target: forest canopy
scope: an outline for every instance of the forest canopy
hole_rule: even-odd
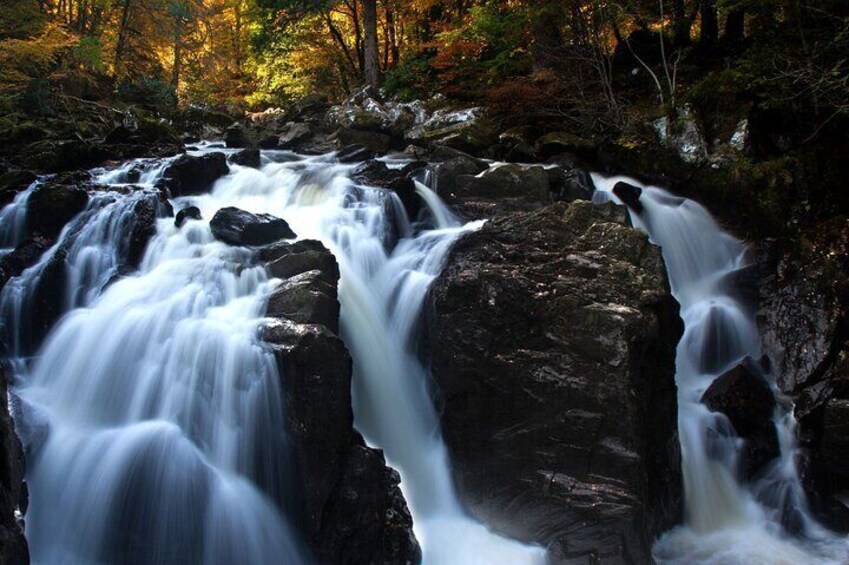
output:
[[[675,104],[687,82],[693,82],[687,67],[694,64],[727,70],[719,88],[763,88],[781,100],[810,94],[832,111],[847,110],[846,57],[849,48],[847,6],[839,0],[628,0],[620,2],[578,0],[7,0],[0,12],[0,75],[6,97],[26,90],[33,79],[52,77],[113,91],[124,98],[256,108],[281,105],[316,91],[338,100],[366,81],[369,64],[377,67],[370,82],[379,81],[390,94],[409,99],[440,93],[460,98],[487,98],[501,107],[540,105],[539,110],[568,118],[572,114],[609,124],[618,124],[634,83],[628,76],[639,76],[638,86],[647,86],[662,104]]]

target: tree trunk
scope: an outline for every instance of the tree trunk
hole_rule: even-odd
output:
[[[690,33],[691,22],[686,11],[685,0],[675,0],[674,5],[674,38],[673,40],[675,47],[685,47],[689,45],[691,40]]]
[[[377,36],[377,15],[376,0],[362,0],[362,7],[364,34],[364,72],[366,83],[372,86],[378,86],[379,82],[379,60]]]
[[[745,12],[741,9],[736,9],[728,12],[726,19],[724,38],[728,43],[739,43],[743,41],[745,37]]]
[[[114,74],[118,75],[123,62],[124,53],[126,46],[129,18],[131,10],[131,4],[132,0],[124,0],[123,5],[121,18],[116,46],[114,65]]]
[[[716,42],[718,35],[718,20],[716,4],[716,0],[701,0],[701,29],[700,46],[711,49]]]

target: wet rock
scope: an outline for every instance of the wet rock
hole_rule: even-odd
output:
[[[29,171],[19,170],[5,172],[0,177],[0,207],[4,206],[12,201],[17,194],[30,186],[36,179],[36,175]]]
[[[550,189],[554,200],[568,203],[578,199],[591,201],[595,190],[595,186],[591,176],[587,171],[573,166],[569,167],[560,165],[554,165],[545,169],[548,176]]]
[[[229,173],[225,154],[216,152],[199,156],[183,155],[174,160],[163,172],[163,178],[170,179],[168,186],[172,197],[200,194],[209,190],[216,180]]]
[[[409,218],[415,219],[422,205],[421,201],[416,192],[414,181],[400,170],[390,168],[383,162],[375,160],[370,160],[356,167],[351,173],[351,178],[354,182],[368,186],[384,188],[395,192],[403,204]]]
[[[25,464],[22,446],[16,434],[14,424],[8,410],[9,405],[7,389],[6,367],[0,362],[0,563],[11,565],[26,565],[30,563],[28,545],[23,532],[22,525],[15,516],[15,511],[19,509],[25,511],[26,507],[24,478]]]
[[[284,128],[278,139],[277,147],[284,149],[295,149],[299,143],[309,138],[313,133],[312,128],[306,123],[289,122]]]
[[[366,147],[370,150],[375,153],[381,154],[389,152],[393,146],[392,139],[389,135],[377,132],[360,130],[348,128],[340,128],[337,133],[338,140],[343,146],[352,145],[361,145]]]
[[[225,207],[217,211],[210,222],[210,227],[214,236],[221,241],[232,245],[247,246],[265,245],[283,239],[289,239],[297,237],[284,219],[268,214],[255,214],[233,207]]]
[[[157,195],[152,195],[149,197],[140,199],[133,208],[134,217],[128,239],[125,260],[123,265],[124,269],[135,270],[141,263],[148,243],[156,234],[156,218],[170,216],[174,214],[170,208],[162,205]]]
[[[476,175],[462,174],[456,176],[454,190],[449,193],[443,193],[440,184],[440,196],[447,200],[464,218],[475,219],[492,217],[515,211],[524,211],[536,209],[550,202],[551,198],[548,175],[542,166],[510,164],[498,164]]]
[[[757,475],[773,460],[780,454],[777,432],[773,420],[776,404],[772,391],[764,377],[762,368],[752,358],[748,358],[714,380],[700,399],[711,411],[723,413],[729,420],[737,435],[745,441],[742,453],[741,467],[743,476],[750,479]]]
[[[823,411],[823,428],[821,442],[816,454],[816,469],[818,481],[826,493],[845,493],[849,488],[849,457],[845,456],[849,449],[849,400],[833,398],[827,402]],[[844,531],[848,525],[844,522],[840,529]],[[843,514],[848,515],[844,508]]]
[[[231,158],[231,162],[238,165],[255,168],[260,168],[261,164],[261,158],[259,149],[251,148],[244,149],[234,154]]]
[[[354,144],[343,147],[337,154],[336,159],[342,163],[353,163],[367,160],[374,157],[374,153],[371,149],[359,144]]]
[[[326,282],[334,286],[339,277],[338,264],[333,256],[324,246],[321,242],[314,240],[303,240],[294,242],[279,242],[260,249],[259,257],[263,262],[267,271],[270,276],[284,279],[312,271],[318,271]]]
[[[565,153],[569,153],[581,156],[587,158],[591,157],[597,149],[595,143],[591,141],[567,132],[551,132],[537,139],[535,145],[537,151],[542,159],[547,159],[551,157]]]
[[[634,185],[624,182],[617,182],[613,189],[613,194],[617,196],[626,206],[638,213],[641,213],[643,209],[643,205],[640,201],[640,197],[642,193],[642,189]]]
[[[421,553],[412,531],[412,519],[398,487],[398,475],[386,466],[381,452],[367,447],[354,429],[351,405],[351,359],[343,343],[330,328],[338,327],[339,304],[335,295],[339,269],[332,256],[318,241],[301,241],[290,244],[279,243],[262,249],[259,254],[272,276],[309,269],[283,281],[274,291],[265,314],[274,318],[261,329],[260,336],[274,354],[280,371],[283,392],[287,407],[288,429],[298,461],[296,482],[303,497],[303,530],[319,563],[372,563],[383,564],[420,563]],[[333,317],[320,309],[312,309],[314,318],[310,318],[308,303],[332,303]],[[295,310],[303,323],[298,323],[287,317]],[[282,301],[293,307],[280,310]],[[287,292],[300,297],[282,298]]]
[[[175,226],[179,228],[189,219],[200,220],[202,219],[201,212],[199,208],[195,206],[189,206],[180,210],[177,214],[175,218]]]
[[[20,244],[11,252],[0,257],[0,290],[10,278],[18,276],[27,268],[35,264],[41,256],[52,244],[54,240],[39,235],[35,235]]]
[[[300,323],[319,323],[336,333],[338,332],[339,305],[335,285],[327,282],[327,276],[317,269],[296,275],[283,280],[275,289],[269,299],[267,307],[267,316],[279,318],[284,318]]]
[[[762,350],[771,358],[777,387],[792,399],[794,414],[798,422],[798,435],[801,455],[799,465],[807,494],[820,519],[844,529],[849,516],[844,503],[838,501],[849,487],[834,470],[849,461],[849,457],[835,449],[835,432],[840,412],[841,400],[849,396],[849,218],[838,218],[807,228],[803,245],[768,240],[761,242],[758,265],[759,276],[757,322],[760,330]]]
[[[236,123],[227,128],[223,137],[226,147],[231,148],[245,148],[253,146],[253,142],[246,128],[242,124]]]
[[[459,156],[454,157],[432,166],[433,176],[432,184],[435,191],[440,195],[444,197],[455,192],[457,178],[461,175],[476,175],[482,172],[488,168],[487,163],[462,154]]]
[[[651,545],[658,535],[681,519],[680,455],[676,429],[675,347],[682,333],[677,304],[670,294],[660,253],[644,235],[624,224],[623,208],[577,201],[492,219],[478,231],[464,235],[452,250],[443,273],[434,282],[425,310],[432,373],[442,401],[441,421],[460,493],[470,510],[492,527],[514,537],[548,546],[560,562],[651,563]]]
[[[85,209],[89,199],[87,191],[79,186],[62,184],[55,182],[48,182],[34,189],[30,194],[27,200],[27,231],[31,234],[37,233],[50,238],[55,238],[72,218]]]

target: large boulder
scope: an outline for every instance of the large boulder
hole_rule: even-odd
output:
[[[25,464],[22,446],[14,427],[14,423],[9,413],[9,405],[7,387],[6,368],[0,361],[0,563],[11,565],[26,565],[30,562],[27,542],[21,524],[15,514],[18,510],[22,515],[26,510],[26,492],[24,482]]]
[[[460,174],[455,177],[453,191],[447,193],[442,190],[443,186],[438,184],[440,195],[450,203],[462,215],[471,219],[492,217],[509,212],[534,210],[552,201],[550,189],[549,176],[542,165],[499,164],[491,167],[479,174]]]
[[[441,421],[459,490],[470,510],[490,526],[519,539],[549,546],[554,563],[650,563],[652,541],[681,518],[681,484],[675,380],[675,349],[682,332],[677,303],[671,296],[659,249],[650,244],[647,237],[627,225],[624,208],[579,201],[489,220],[480,230],[463,236],[456,244],[441,275],[434,282],[426,307],[428,349],[442,405]]]
[[[165,185],[171,192],[172,197],[200,194],[206,192],[211,188],[215,181],[229,173],[229,168],[226,161],[226,157],[223,153],[215,152],[199,156],[183,155],[174,160],[163,172],[163,177],[166,181]]]
[[[258,255],[272,276],[292,276],[274,289],[265,314],[271,318],[261,330],[260,336],[274,354],[280,371],[283,392],[288,410],[288,430],[293,443],[298,464],[296,481],[303,498],[303,526],[307,540],[319,563],[417,564],[422,555],[412,531],[412,519],[399,488],[399,475],[386,466],[382,452],[366,447],[360,435],[354,430],[351,403],[351,358],[343,343],[332,329],[338,327],[338,304],[336,293],[339,272],[333,256],[320,243],[303,241],[290,244],[280,243],[261,249]],[[304,314],[310,310],[309,302],[334,303],[332,319],[322,311],[312,318]],[[293,306],[300,318],[297,322],[288,317],[290,312],[277,308],[281,301]],[[300,308],[295,304],[297,300],[307,301]],[[297,286],[306,281],[308,289]]]
[[[231,162],[238,165],[255,168],[260,168],[261,164],[261,155],[259,149],[253,148],[246,148],[232,155]]]
[[[247,129],[242,124],[236,123],[227,128],[223,137],[226,147],[231,148],[245,148],[253,146],[253,141]]]
[[[728,418],[736,433],[744,442],[740,464],[743,477],[753,478],[780,454],[778,435],[773,420],[776,403],[773,393],[765,378],[763,366],[748,357],[744,361],[715,379],[702,396],[701,401],[712,411],[722,413]]]
[[[80,186],[55,182],[49,182],[35,188],[30,194],[27,200],[27,231],[31,234],[37,233],[50,238],[55,238],[72,218],[84,210],[89,200],[87,191]]]
[[[256,214],[233,207],[226,207],[217,211],[210,222],[210,227],[215,238],[231,245],[248,246],[254,246],[265,245],[283,239],[291,239],[297,237],[284,219],[268,214]]]

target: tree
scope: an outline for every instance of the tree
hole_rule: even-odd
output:
[[[377,33],[377,13],[376,0],[362,0],[362,12],[364,32],[364,47],[363,52],[365,80],[367,84],[375,87],[379,85],[379,76],[380,72]]]

